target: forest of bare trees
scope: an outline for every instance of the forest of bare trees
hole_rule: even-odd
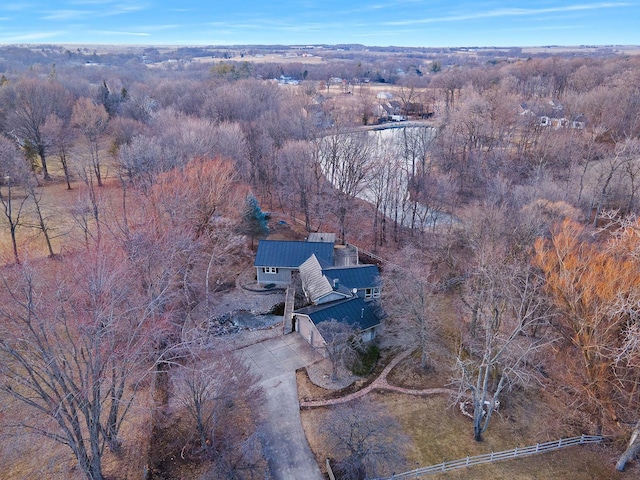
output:
[[[202,346],[206,339],[185,335],[187,327],[207,319],[209,305],[222,285],[233,285],[238,271],[252,262],[254,234],[243,223],[248,198],[292,223],[300,221],[306,232],[333,231],[342,243],[351,242],[380,256],[387,337],[390,348],[417,348],[419,369],[434,368],[432,352],[447,353],[456,400],[469,400],[473,424],[468,433],[481,442],[497,409],[519,390],[554,389],[572,400],[565,413],[571,434],[605,434],[617,439],[617,455],[640,423],[640,351],[638,245],[640,194],[640,57],[612,54],[523,57],[518,50],[463,56],[448,52],[327,52],[321,63],[272,64],[230,60],[225,50],[211,63],[193,61],[196,51],[97,54],[79,49],[0,48],[0,262],[0,394],[9,407],[0,411],[2,438],[40,438],[67,446],[84,478],[95,480],[118,474],[117,464],[131,448],[133,425],[148,407],[147,444],[161,422],[171,422],[158,414],[171,394],[179,400],[188,430],[179,432],[192,457],[211,465],[209,478],[262,478],[266,468],[250,398],[261,398],[247,374],[222,375],[234,366],[226,346]],[[375,444],[360,452],[331,427],[332,440],[350,451],[341,468],[359,478],[376,468]],[[409,120],[381,133],[371,126],[389,119],[381,92],[390,92],[397,112]],[[299,85],[278,85],[280,74],[300,79]],[[640,441],[624,459],[632,461],[640,448]],[[3,460],[19,454],[0,450]],[[151,456],[144,452],[140,473]]]

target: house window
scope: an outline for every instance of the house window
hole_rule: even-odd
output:
[[[380,297],[380,287],[373,287],[371,288],[366,288],[365,291],[365,299],[378,298]]]
[[[263,267],[263,273],[272,274],[277,274],[278,272],[278,268],[276,267]]]

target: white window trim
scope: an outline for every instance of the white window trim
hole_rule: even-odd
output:
[[[378,298],[380,298],[381,291],[380,287],[373,287],[369,288],[365,288],[365,299]]]
[[[278,272],[278,268],[276,267],[262,267],[263,273],[270,274],[277,274]]]

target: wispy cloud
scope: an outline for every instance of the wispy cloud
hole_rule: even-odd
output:
[[[95,14],[95,12],[84,10],[56,10],[58,11],[53,11],[42,16],[41,18],[45,20],[56,21],[62,21],[77,20],[81,19],[86,18]]]
[[[114,5],[107,11],[103,12],[103,16],[110,16],[131,13],[138,12],[147,9],[148,7],[147,3],[143,3],[136,5],[120,3]]]
[[[467,14],[453,15],[409,20],[389,21],[383,22],[384,25],[395,26],[406,26],[410,25],[462,21],[488,18],[529,16],[559,13],[565,13],[583,11],[617,8],[633,6],[631,3],[613,2],[607,3],[583,4],[541,8],[505,8],[486,11],[474,12]]]
[[[31,3],[7,3],[0,6],[0,10],[4,11],[13,12],[31,11],[38,8],[38,5]]]
[[[140,32],[115,31],[101,30],[96,30],[91,32],[94,33],[102,35],[115,35],[132,36],[143,37],[152,35],[150,33]]]
[[[141,25],[135,26],[136,29],[147,32],[156,32],[173,30],[177,30],[188,31],[192,26],[187,25],[175,24],[159,24],[155,25]]]
[[[585,25],[570,25],[544,25],[532,27],[521,27],[510,29],[505,29],[502,31],[507,32],[511,31],[518,32],[529,31],[533,32],[540,31],[558,31],[575,30],[585,28]]]
[[[91,9],[63,9],[46,12],[40,17],[44,20],[53,21],[65,21],[107,17],[135,13],[147,8],[145,4],[137,4],[137,5],[117,3],[108,1],[104,2],[97,2],[93,3],[87,2],[86,5],[104,5],[109,4],[109,8]]]
[[[232,32],[236,34],[248,31],[254,32],[285,33],[311,33],[337,31],[346,29],[369,28],[369,25],[357,25],[352,23],[348,25],[341,23],[310,22],[306,23],[301,22],[297,23],[285,23],[274,20],[265,20],[261,22],[246,23],[212,22],[207,25],[216,29],[216,32],[224,31],[228,33]]]
[[[41,32],[36,32],[24,34],[15,33],[11,33],[5,36],[0,36],[0,43],[26,43],[44,40],[47,39],[59,38],[61,36],[69,34],[69,32],[65,31],[45,31]]]

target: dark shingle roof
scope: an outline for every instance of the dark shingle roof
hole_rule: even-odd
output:
[[[320,264],[325,267],[333,265],[333,244],[324,242],[281,241],[277,240],[260,240],[254,264],[257,267],[270,267],[297,268],[313,254],[315,254]]]
[[[344,322],[353,326],[357,325],[360,330],[364,330],[372,327],[380,323],[380,319],[371,303],[366,302],[359,297],[355,297],[347,299],[315,306],[306,307],[293,312],[309,316],[315,325],[325,321],[329,321],[333,319],[339,322]]]
[[[333,285],[333,280],[338,279],[340,285],[351,289],[356,288],[358,289],[367,288],[378,285],[380,272],[376,265],[359,265],[355,266],[323,269],[323,273]]]

